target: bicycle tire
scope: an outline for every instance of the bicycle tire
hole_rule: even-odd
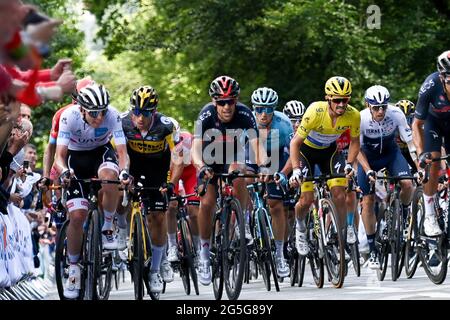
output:
[[[298,253],[295,247],[295,224],[289,235],[288,244],[289,263],[290,269],[290,285],[293,286],[299,282],[299,265],[298,261],[299,257]]]
[[[190,281],[189,266],[190,260],[189,262],[191,252],[189,246],[187,242],[187,236],[183,227],[183,221],[179,220],[177,224],[178,226],[179,237],[177,237],[178,243],[178,251],[180,255],[179,267],[180,275],[186,295],[190,295],[191,291]]]
[[[68,267],[69,269],[67,246],[67,230],[70,220],[66,220],[59,231],[55,251],[55,280],[57,287],[57,289],[60,300],[67,300],[64,295],[64,283],[68,276]]]
[[[419,241],[418,232],[418,216],[421,216],[425,213],[422,211],[418,211],[423,209],[419,204],[419,200],[421,199],[423,194],[423,190],[422,186],[418,186],[415,190],[413,195],[412,206],[412,210],[410,211],[409,224],[409,228],[407,240],[405,246],[404,263],[406,276],[409,279],[413,277],[415,273],[420,259],[417,246]],[[417,213],[420,212],[420,215]]]
[[[335,288],[341,288],[343,285],[345,277],[346,266],[344,250],[344,243],[340,226],[337,223],[337,217],[336,213],[337,211],[333,202],[329,199],[321,199],[322,203],[323,216],[322,217],[326,233],[323,237],[325,253],[325,261],[332,283]],[[328,227],[327,224],[327,218],[328,214],[330,218]]]
[[[319,225],[317,225],[317,230],[314,229],[314,223],[313,218],[314,216],[311,211],[307,217],[308,218],[307,229],[308,240],[309,252],[307,256],[309,261],[312,274],[314,282],[318,288],[323,288],[324,282],[324,258],[320,256],[320,243],[322,240],[321,229]],[[313,210],[316,210],[315,206]]]
[[[85,294],[84,298],[88,300],[98,300],[97,291],[97,283],[99,272],[99,267],[100,263],[99,258],[99,240],[101,240],[100,236],[99,219],[99,215],[97,210],[93,210],[88,213],[87,226],[87,231],[85,234],[85,239],[84,243],[85,251],[83,266],[84,265],[86,270],[85,285],[84,289]]]
[[[232,300],[237,300],[240,294],[242,287],[244,271],[246,259],[246,254],[245,223],[243,213],[239,202],[236,198],[231,198],[224,209],[226,214],[225,218],[224,235],[222,238],[223,256],[222,254],[223,271],[225,290],[229,299]],[[235,228],[237,224],[239,233],[237,236]]]
[[[353,264],[353,268],[357,277],[360,277],[361,271],[360,257],[359,248],[359,243],[357,240],[354,244],[350,244],[349,247],[350,247],[350,251],[351,259]]]
[[[113,263],[113,252],[109,251],[103,252],[103,245],[101,235],[101,228],[103,224],[102,214],[97,221],[99,221],[98,228],[98,256],[97,260],[99,261],[97,282],[96,293],[98,300],[108,300],[112,287],[112,281],[113,269],[112,271]],[[97,215],[99,212],[97,209]]]
[[[194,287],[195,294],[199,296],[198,279],[197,274],[195,266],[195,257],[197,253],[192,238],[193,240],[191,229],[188,221],[184,219],[183,223],[183,227],[185,231],[187,244],[190,250],[189,259],[189,268],[190,278]]]
[[[224,282],[223,274],[222,257],[223,253],[222,248],[222,236],[221,221],[219,216],[219,219],[213,221],[212,233],[211,248],[211,272],[214,296],[216,300],[221,300],[223,294]],[[220,208],[216,208],[216,210],[221,210]]]
[[[402,236],[402,215],[400,212],[400,206],[399,199],[393,199],[390,206],[391,213],[390,216],[391,217],[390,222],[389,234],[391,258],[391,277],[392,281],[396,281],[398,277],[399,273],[400,256],[401,246],[401,241],[400,237]]]
[[[258,215],[261,219],[260,218],[261,237],[263,245],[263,249],[265,254],[265,266],[268,278],[267,279],[268,284],[269,282],[269,287],[268,291],[270,291],[270,278],[273,277],[274,284],[276,291],[279,291],[278,277],[276,268],[275,263],[274,255],[275,255],[274,251],[275,247],[273,244],[269,234],[269,225],[270,221],[267,220],[268,216],[266,209],[261,209],[263,213]]]
[[[144,296],[144,285],[143,281],[144,277],[144,263],[143,240],[142,225],[143,225],[141,212],[137,211],[133,217],[132,224],[130,227],[132,231],[131,240],[130,246],[131,258],[129,262],[131,277],[133,282],[135,300],[142,300]]]
[[[424,237],[419,247],[419,254],[422,265],[429,279],[435,284],[442,284],[446,277],[448,264],[447,249],[446,243],[447,239],[444,237],[445,233],[439,235],[441,236],[430,238],[432,237]],[[419,230],[420,235],[424,235],[424,222],[425,214],[423,214],[420,221]],[[440,261],[439,263],[440,267],[436,266],[431,266],[430,262],[433,256]],[[423,197],[419,200],[419,203],[424,209]],[[429,247],[434,247],[434,254],[430,256],[430,251],[433,252]]]

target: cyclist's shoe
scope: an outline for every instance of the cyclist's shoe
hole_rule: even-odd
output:
[[[109,230],[104,230],[106,231],[102,231],[102,239],[103,249],[110,250],[114,250],[118,248],[118,243],[117,238],[114,232],[115,231]]]
[[[153,293],[160,293],[163,289],[163,282],[159,273],[158,272],[152,273],[150,272],[149,282],[150,286],[150,291]]]
[[[356,236],[355,232],[354,227],[349,225],[348,227],[347,225],[347,242],[348,244],[352,244],[356,243]]]
[[[253,238],[251,232],[250,227],[248,223],[245,223],[245,237],[247,244],[248,245],[252,245],[253,243]]]
[[[127,248],[127,230],[125,227],[124,229],[120,228],[119,229],[117,242],[117,246],[118,250],[123,250]]]
[[[80,287],[81,281],[80,267],[79,266],[75,264],[71,264],[69,267],[69,276],[66,283],[64,290],[64,297],[68,299],[74,299],[78,298],[79,294]]]
[[[211,283],[211,270],[210,263],[211,262],[200,259],[199,263],[198,272],[197,271],[199,281],[202,285],[207,286]]]
[[[380,266],[377,252],[375,251],[371,251],[369,255],[369,260],[368,267],[373,270],[376,270],[380,268]]]
[[[169,246],[167,256],[167,260],[170,262],[175,262],[179,261],[178,253],[178,249],[177,246],[173,245],[174,246]]]
[[[425,217],[424,226],[424,231],[427,236],[437,236],[441,234],[443,232],[442,231],[439,226],[436,216],[433,215],[433,216],[426,215]]]
[[[309,253],[309,249],[306,232],[300,232],[297,228],[296,231],[295,238],[296,248],[298,253],[303,256],[307,255]]]
[[[160,272],[162,279],[167,283],[169,283],[173,281],[174,279],[174,273],[171,266],[169,261],[167,260],[163,260],[162,262],[161,260]]]
[[[289,266],[286,262],[284,258],[277,258],[276,263],[277,268],[277,272],[278,276],[282,278],[287,277],[290,275],[290,270]]]

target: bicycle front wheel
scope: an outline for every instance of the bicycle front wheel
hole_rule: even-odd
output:
[[[100,268],[101,246],[100,228],[99,215],[97,210],[93,210],[88,215],[88,216],[84,241],[83,264],[86,274],[84,278],[84,298],[87,300],[98,300],[97,289],[97,284]]]
[[[240,294],[242,287],[246,258],[245,224],[243,214],[240,203],[237,199],[233,198],[228,200],[226,207],[224,208],[226,216],[225,218],[224,233],[222,240],[223,256],[223,271],[225,287],[227,295],[230,300],[237,300]]]
[[[327,267],[333,286],[340,289],[343,286],[345,274],[346,264],[344,252],[344,244],[341,229],[337,222],[337,212],[333,202],[329,199],[321,199],[322,203],[323,216],[323,223],[325,227],[325,233],[323,236],[325,255],[325,260]]]
[[[132,223],[131,227],[132,233],[131,239],[130,254],[129,264],[131,276],[133,282],[134,288],[134,292],[135,300],[142,300],[144,295],[144,287],[143,283],[144,275],[144,256],[143,247],[142,216],[140,212],[136,212],[131,222]]]
[[[423,186],[418,186],[415,191],[413,197],[412,205],[412,209],[409,214],[408,219],[408,235],[406,240],[405,249],[404,259],[405,271],[407,278],[412,278],[416,271],[419,260],[418,249],[418,244],[420,240],[418,230],[418,218],[425,214],[424,213],[423,208],[420,204],[420,200],[423,195]]]
[[[67,243],[67,229],[69,224],[69,220],[66,220],[59,231],[58,238],[56,245],[55,254],[55,279],[60,300],[66,300],[63,293],[64,291],[64,283],[68,277],[69,262],[68,258]]]

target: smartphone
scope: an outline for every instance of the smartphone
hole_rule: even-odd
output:
[[[29,161],[28,160],[24,160],[23,163],[23,167],[24,169],[28,169],[29,167]]]
[[[34,10],[30,10],[28,14],[26,16],[23,21],[23,24],[25,27],[30,24],[38,24],[49,20],[49,18],[39,13]]]

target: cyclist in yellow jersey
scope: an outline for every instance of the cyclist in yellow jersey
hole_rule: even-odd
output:
[[[350,81],[343,77],[336,76],[329,79],[325,85],[326,101],[315,102],[310,105],[304,115],[295,135],[290,143],[290,152],[293,169],[293,173],[290,179],[291,185],[295,187],[301,184],[301,196],[295,208],[296,216],[296,249],[302,255],[306,255],[309,250],[306,240],[306,231],[305,218],[314,199],[312,182],[301,183],[303,177],[313,176],[316,163],[323,174],[353,174],[353,164],[358,154],[360,145],[360,116],[358,111],[348,104],[352,91]],[[334,203],[337,209],[339,224],[342,231],[346,230],[346,216],[345,189],[347,185],[347,178],[339,178],[328,181]],[[351,138],[347,162],[337,148],[336,140],[349,128]],[[343,232],[344,237],[347,232]]]

